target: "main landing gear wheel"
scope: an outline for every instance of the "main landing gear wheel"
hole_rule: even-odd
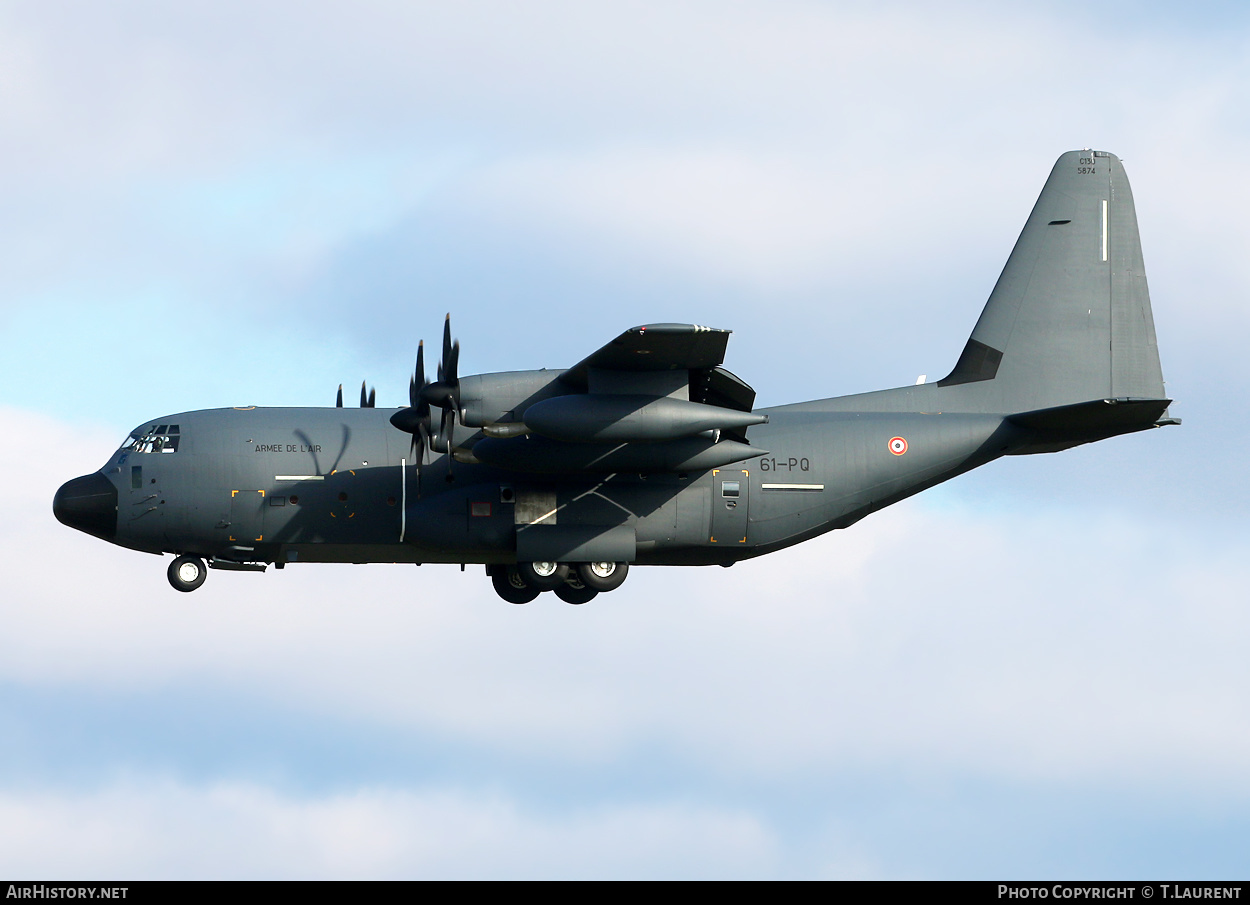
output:
[[[563,584],[555,589],[555,593],[558,598],[567,603],[577,605],[586,603],[598,595],[599,591],[588,587],[577,577],[575,573],[571,573]]]
[[[530,587],[542,591],[555,590],[563,584],[569,573],[569,568],[566,564],[553,562],[519,562],[516,566],[516,570],[523,582]]]
[[[590,562],[577,565],[577,577],[585,586],[599,592],[608,592],[620,587],[627,577],[629,566],[624,562]]]
[[[493,586],[497,594],[506,601],[513,604],[524,604],[530,602],[539,596],[540,591],[530,586],[523,580],[515,567],[507,566],[494,570],[491,576]]]
[[[198,556],[183,555],[174,559],[168,568],[167,575],[171,586],[180,592],[190,592],[196,590],[204,583],[207,573],[207,569],[204,563]]]

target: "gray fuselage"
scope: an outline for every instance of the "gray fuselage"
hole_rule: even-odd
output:
[[[776,550],[854,522],[873,511],[1023,446],[1028,436],[998,415],[855,411],[868,394],[763,410],[771,422],[750,428],[750,442],[769,453],[718,469],[686,473],[582,475],[531,475],[454,461],[436,452],[417,475],[409,435],[390,426],[388,409],[308,408],[238,408],[179,413],[144,424],[133,436],[167,436],[176,427],[177,451],[147,451],[132,440],[100,470],[119,492],[115,543],[135,549],[267,562],[515,562],[519,526],[619,526],[634,529],[637,564],[724,564]]]

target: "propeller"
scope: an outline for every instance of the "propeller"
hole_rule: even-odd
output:
[[[448,454],[448,481],[452,480],[451,459],[454,448],[454,425],[459,412],[460,386],[458,376],[459,342],[452,340],[449,313],[444,324],[442,356],[437,368],[438,381],[432,382],[427,380],[424,369],[423,355],[424,343],[420,342],[414,375],[410,382],[409,407],[395,412],[390,420],[395,427],[413,435],[412,448],[418,450],[418,482],[428,448]],[[442,408],[439,429],[436,435],[432,430],[431,406]]]
[[[412,434],[410,452],[417,451],[418,486],[420,489],[420,478],[427,451],[431,444],[431,425],[430,404],[422,397],[422,391],[428,384],[424,370],[423,353],[424,344],[422,340],[419,344],[413,378],[410,379],[409,396],[409,407],[397,410],[390,418],[391,423],[398,429]]]
[[[343,388],[341,383],[338,388],[336,403],[336,408],[343,408]]]
[[[458,341],[453,342],[451,335],[450,314],[445,319],[442,348],[442,356],[437,370],[438,380],[423,387],[419,394],[428,404],[440,407],[443,411],[440,420],[439,439],[444,451],[450,454],[454,447],[454,424],[460,405],[460,384],[458,378],[458,363],[460,348]]]
[[[366,395],[366,382],[362,381],[360,397],[360,408],[375,408],[376,394],[375,389],[370,389]]]

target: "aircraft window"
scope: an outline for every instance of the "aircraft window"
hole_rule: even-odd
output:
[[[722,496],[726,498],[736,498],[740,496],[740,482],[734,481],[726,481],[722,483]]]
[[[177,451],[180,438],[179,425],[158,425],[141,432],[137,431],[132,433],[129,441],[123,449],[142,453],[173,453]]]

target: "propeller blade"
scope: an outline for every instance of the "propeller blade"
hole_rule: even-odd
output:
[[[450,313],[448,313],[445,319],[442,349],[442,356],[440,361],[439,376],[439,380],[449,382],[454,379],[454,373],[448,368],[451,361],[453,346],[450,324]]]
[[[360,407],[363,408],[368,407],[367,403],[368,401],[366,385],[366,381],[362,381],[362,384],[360,392]]]
[[[421,477],[432,443],[430,403],[427,397],[429,384],[426,375],[424,365],[424,342],[420,340],[414,370],[409,386],[409,407],[398,410],[391,416],[390,421],[397,428],[411,434],[410,453],[415,453],[415,461],[418,473],[418,496],[421,492]]]
[[[424,384],[420,391],[420,396],[429,404],[445,409],[458,410],[460,385],[458,379],[458,362],[460,349],[458,341],[452,341],[449,315],[445,321],[443,340],[443,354],[437,368],[438,381],[432,383]]]
[[[454,445],[453,441],[454,421],[454,411],[450,409],[444,409],[440,419],[440,438],[445,452],[450,453]]]
[[[455,391],[458,397],[458,362],[460,351],[460,345],[458,341],[450,342],[450,315],[448,314],[445,324],[444,344],[443,381],[457,389]]]
[[[336,402],[336,408],[343,408],[343,391],[342,384],[339,384]]]
[[[423,389],[427,382],[424,367],[423,357],[424,343],[422,339],[419,344],[413,379],[410,382],[410,405],[414,407],[418,406],[420,399],[419,394],[421,389]]]
[[[440,432],[444,438],[447,467],[446,482],[453,482],[452,468],[454,445],[454,428],[456,413],[455,408],[444,408],[440,425]]]
[[[368,403],[367,408],[376,408],[376,388],[371,388],[369,392]]]

